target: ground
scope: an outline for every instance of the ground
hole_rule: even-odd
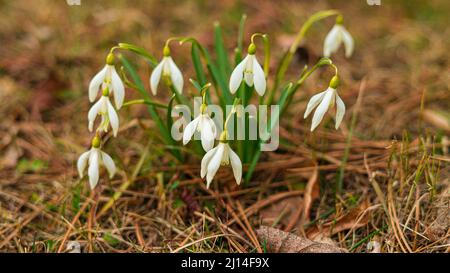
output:
[[[69,6],[63,1],[3,1],[0,22],[0,159],[0,252],[40,252],[77,251],[77,245],[82,252],[298,252],[321,251],[378,252],[450,252],[449,167],[450,98],[449,85],[450,35],[448,25],[449,1],[381,1],[381,6],[371,6],[362,1],[112,1],[101,3],[81,0],[81,6]],[[252,179],[248,184],[236,185],[230,170],[223,167],[209,190],[199,175],[199,158],[188,156],[184,162],[177,163],[161,140],[145,107],[135,106],[120,111],[120,137],[108,139],[105,149],[114,159],[120,171],[110,181],[104,175],[95,191],[91,191],[86,180],[78,178],[75,164],[79,155],[89,147],[92,135],[87,131],[87,112],[90,106],[87,96],[88,82],[103,65],[108,49],[120,42],[127,42],[142,46],[160,58],[165,40],[173,36],[193,36],[209,48],[213,47],[213,24],[220,21],[228,52],[234,52],[240,17],[247,13],[244,43],[248,43],[250,33],[261,32],[269,34],[272,50],[271,72],[275,69],[282,54],[289,47],[302,24],[315,11],[336,8],[344,15],[345,25],[355,38],[356,46],[353,58],[346,59],[342,51],[332,57],[340,72],[342,83],[338,91],[348,107],[341,129],[334,130],[331,117],[313,134],[309,133],[310,120],[303,120],[303,114],[309,97],[326,88],[331,71],[325,70],[309,79],[296,95],[288,114],[281,121],[281,145],[277,151],[263,154]],[[328,19],[312,27],[288,71],[288,79],[295,81],[305,63],[312,65],[321,54],[324,37],[333,24],[333,19]],[[189,46],[174,46],[172,54],[186,75],[193,75]],[[147,62],[123,52],[137,66],[147,88],[151,69]],[[127,99],[140,98],[138,93],[127,89]],[[168,102],[169,94],[159,91],[158,100]],[[193,93],[193,87],[186,83],[186,92]],[[340,178],[344,188],[337,190]]]

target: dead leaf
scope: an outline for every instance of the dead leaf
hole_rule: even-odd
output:
[[[342,248],[337,247],[331,244],[318,242],[310,240],[306,238],[300,237],[294,234],[290,233],[277,229],[265,226],[261,226],[257,231],[257,236],[263,246],[264,244],[269,252],[280,253],[344,253],[349,251]]]
[[[265,208],[260,210],[260,214],[263,225],[267,225],[272,226],[276,222],[280,224],[284,227],[288,226],[291,221],[291,217],[295,216],[297,210],[302,208],[303,204],[303,198],[300,196],[292,196],[283,199],[278,202],[273,203]]]
[[[355,208],[345,215],[340,217],[337,219],[332,219],[328,222],[320,226],[315,226],[307,231],[308,238],[312,238],[313,239],[320,235],[325,236],[331,236],[335,234],[344,230],[353,229],[361,227],[366,225],[370,218],[370,214],[366,211],[370,206],[369,200],[365,199],[359,206]]]

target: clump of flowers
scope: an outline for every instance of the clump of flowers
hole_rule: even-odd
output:
[[[343,26],[343,16],[336,10],[326,10],[312,15],[301,28],[294,42],[281,59],[275,73],[272,86],[268,88],[270,56],[270,42],[267,34],[256,33],[251,36],[247,50],[247,56],[243,57],[244,24],[245,16],[242,21],[233,63],[226,52],[219,23],[215,25],[215,54],[212,54],[193,37],[174,37],[167,40],[163,48],[163,57],[159,62],[151,53],[136,45],[121,43],[111,49],[103,69],[94,76],[89,86],[89,101],[94,103],[88,113],[88,130],[95,133],[90,149],[79,156],[77,167],[80,177],[84,177],[86,168],[92,190],[98,184],[101,166],[105,167],[111,179],[117,171],[113,159],[102,150],[102,137],[111,130],[114,137],[118,135],[120,125],[117,111],[122,107],[137,104],[147,104],[150,115],[155,122],[164,142],[170,147],[177,147],[179,141],[194,153],[202,157],[200,164],[200,177],[206,180],[208,189],[221,166],[230,165],[235,181],[239,185],[244,177],[247,183],[251,178],[261,154],[262,148],[269,140],[281,116],[285,114],[291,103],[293,97],[305,81],[320,67],[331,67],[335,73],[326,90],[311,97],[304,114],[305,119],[314,111],[311,126],[311,131],[315,130],[324,119],[325,115],[331,107],[336,106],[335,129],[339,128],[345,113],[345,104],[337,92],[340,81],[337,67],[329,57],[344,42],[346,56],[350,57],[354,48],[353,38]],[[336,24],[325,38],[323,51],[325,55],[313,66],[304,68],[298,79],[282,85],[286,72],[297,49],[303,38],[314,23],[336,15]],[[201,96],[201,105],[194,104],[195,115],[189,113],[192,109],[188,92],[183,92],[184,84],[183,74],[172,58],[170,46],[176,41],[180,46],[190,44],[192,64],[195,73],[190,80],[196,91],[196,96]],[[247,116],[244,111],[251,106],[252,99],[258,102],[258,106],[276,106],[279,110],[271,114],[265,127],[256,132],[255,139],[240,138],[234,128],[249,130],[251,122],[261,121],[265,117],[259,108]],[[145,58],[153,69],[149,78],[150,92],[146,88],[134,68],[128,61],[124,55],[114,55],[119,50],[131,52]],[[157,102],[149,93],[156,95],[161,81],[173,95],[168,103]],[[140,93],[144,99],[125,101],[125,86]],[[184,105],[188,113],[174,123],[173,118],[174,110]],[[181,153],[181,149],[167,149],[179,161],[185,160],[185,155]],[[173,128],[180,121],[183,125],[182,135],[178,136]],[[117,56],[122,63],[121,74],[117,73],[115,62]],[[160,109],[166,110],[166,122],[162,117]],[[261,60],[263,54],[264,60],[261,65],[257,58],[257,51]],[[213,93],[219,105],[213,105]],[[258,51],[259,44],[257,38],[262,42],[261,50]],[[243,165],[247,166],[244,174]],[[110,101],[114,98],[114,106]]]

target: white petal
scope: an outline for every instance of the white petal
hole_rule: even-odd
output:
[[[235,68],[232,73],[230,78],[229,87],[231,93],[234,94],[238,89],[242,81],[243,77],[244,70],[246,66],[247,61],[249,57],[249,55],[247,55]]]
[[[161,78],[162,71],[164,63],[164,58],[155,68],[152,73],[150,79],[150,85],[153,95],[156,95],[157,93],[157,89],[159,82]]]
[[[242,175],[242,164],[240,159],[236,153],[229,147],[228,146],[229,152],[230,162],[232,167],[233,173],[237,184],[239,185],[241,181]]]
[[[313,96],[308,103],[307,108],[304,114],[304,118],[307,118],[308,116],[312,111],[320,102],[323,98],[323,95],[324,97],[326,91],[323,91]]]
[[[205,151],[208,151],[213,148],[214,144],[215,137],[213,129],[209,121],[209,117],[207,117],[203,116],[202,121],[200,125],[201,125],[201,140],[202,146]]]
[[[93,102],[97,96],[100,86],[102,83],[104,81],[107,69],[107,67],[106,65],[103,69],[94,76],[89,85],[89,98],[90,102]]]
[[[201,164],[201,178],[204,178],[207,172],[207,168],[211,159],[217,151],[218,147],[217,147],[210,150],[206,153],[202,159]]]
[[[317,108],[315,112],[312,120],[311,131],[312,131],[319,125],[323,118],[329,107],[334,94],[334,90],[330,88],[326,91],[326,92],[323,99]]]
[[[109,100],[108,98],[106,104],[107,102],[108,115],[109,119],[113,132],[114,137],[116,137],[118,132],[119,126],[119,119],[117,114],[113,106]]]
[[[167,57],[169,62],[170,68],[170,74],[172,82],[172,83],[176,89],[179,94],[182,94],[183,86],[184,83],[182,74],[180,70],[174,62],[172,58],[171,57]]]
[[[121,108],[123,104],[125,95],[125,89],[123,83],[116,70],[114,66],[111,66],[111,75],[113,94],[114,98],[117,109]]]
[[[352,37],[348,31],[343,27],[342,28],[342,38],[345,48],[345,55],[347,58],[351,56],[353,52],[354,48],[354,41]]]
[[[99,178],[99,153],[97,149],[92,149],[90,154],[89,161],[89,166],[88,171],[89,181],[91,189],[94,189],[98,182]]]
[[[213,134],[214,140],[217,136],[217,130],[216,125],[212,119],[210,118],[208,118],[208,122],[209,122],[213,132]]]
[[[253,65],[255,57],[255,55],[249,55],[248,58],[244,72],[244,79],[248,86],[253,86],[254,82]]]
[[[97,116],[102,106],[104,97],[102,96],[91,108],[88,113],[88,128],[90,132],[92,132],[94,123]]]
[[[335,128],[336,130],[339,128],[340,124],[342,121],[346,110],[345,105],[341,98],[339,97],[337,93],[336,94],[336,109],[337,107],[336,114],[336,121]]]
[[[218,170],[221,164],[225,146],[225,144],[221,143],[217,146],[217,150],[214,155],[211,159],[207,167],[207,172],[206,176],[207,182],[207,188],[209,188],[209,186]]]
[[[88,160],[90,152],[91,151],[87,151],[80,155],[80,156],[77,162],[77,169],[80,177],[81,179],[84,175],[84,171],[87,165]]]
[[[188,124],[184,130],[183,135],[183,145],[185,145],[190,141],[196,130],[201,117],[201,115],[198,116],[198,117],[193,120]]]
[[[264,72],[257,60],[256,57],[254,57],[253,66],[254,84],[256,92],[260,95],[258,96],[263,96],[265,92],[266,88],[266,81]]]
[[[334,53],[338,48],[341,42],[340,34],[341,30],[340,29],[341,25],[334,25],[333,27],[327,35],[324,42],[324,46],[323,48],[325,57],[330,57],[331,53]]]
[[[114,175],[116,171],[116,167],[114,162],[110,156],[106,153],[101,151],[102,161],[107,170],[109,174],[109,176],[111,179]]]

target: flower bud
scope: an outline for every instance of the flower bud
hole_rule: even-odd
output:
[[[107,56],[106,60],[106,64],[109,65],[114,65],[114,60],[115,62],[114,58],[114,54],[113,53],[109,53]]]
[[[109,89],[107,85],[102,91],[102,96],[109,96]]]
[[[253,55],[256,53],[256,45],[253,43],[251,43],[248,48],[248,54]]]
[[[202,103],[200,107],[200,110],[201,114],[205,113],[206,109],[207,109],[207,105],[203,103]]]
[[[99,148],[101,143],[101,141],[99,137],[97,136],[95,136],[92,140],[92,147],[95,148]]]
[[[166,45],[165,47],[164,45],[163,52],[163,56],[165,57],[169,57],[170,55],[170,48]]]
[[[228,142],[227,137],[227,130],[225,130],[221,133],[219,141],[222,143],[226,143]]]
[[[336,75],[330,80],[329,87],[335,89],[339,86],[340,82],[340,80],[338,76]]]

